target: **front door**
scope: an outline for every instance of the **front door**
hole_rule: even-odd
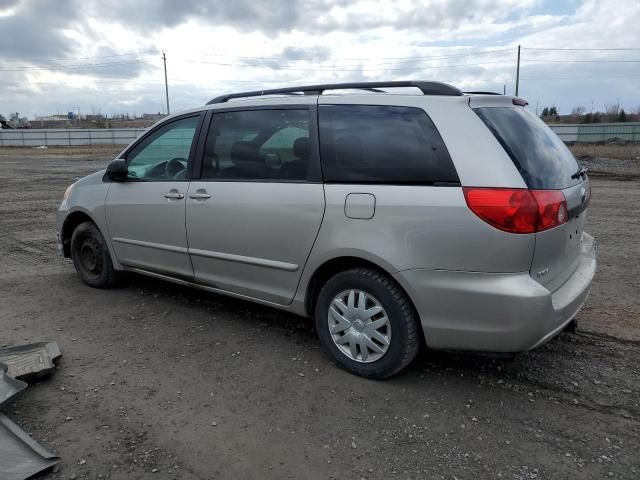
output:
[[[324,190],[320,179],[314,116],[309,105],[297,107],[222,112],[213,114],[205,146],[201,177],[190,184],[187,201],[187,227],[190,253],[196,281],[227,291],[279,304],[288,304],[294,296],[299,279],[320,227],[324,210]]]
[[[109,189],[106,201],[106,217],[109,234],[118,260],[121,264],[192,280],[193,272],[189,257],[185,225],[185,200],[189,184],[188,174],[195,150],[192,146],[201,115],[196,114],[171,121],[150,132],[127,152],[128,177],[126,181],[113,183]]]

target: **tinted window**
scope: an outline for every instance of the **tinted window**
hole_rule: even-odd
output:
[[[196,116],[174,121],[159,128],[149,135],[129,152],[127,156],[128,170],[128,177],[132,179],[161,180],[184,179],[186,174],[188,158],[199,117]]]
[[[202,179],[302,180],[307,178],[311,151],[309,136],[309,110],[284,109],[282,110],[259,110],[216,113],[213,116],[206,142]]]
[[[319,108],[321,156],[325,181],[333,182],[412,184],[457,183],[459,179],[442,139],[430,119],[422,109],[408,107],[353,105],[326,105]]]
[[[580,183],[582,179],[572,179],[571,177],[579,168],[575,159],[567,147],[548,126],[533,114],[521,107],[486,107],[474,109],[501,144],[521,174],[528,187],[532,189],[563,189]]]

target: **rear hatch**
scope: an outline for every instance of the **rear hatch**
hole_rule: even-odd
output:
[[[587,207],[590,195],[590,186],[585,173],[581,171],[571,152],[552,130],[537,117],[521,106],[502,106],[488,106],[474,109],[506,151],[530,190],[547,190],[562,191],[566,200],[568,213],[568,221],[554,228],[536,233],[536,243],[530,272],[532,277],[551,291],[556,290],[571,276],[578,266],[582,234],[585,223]]]

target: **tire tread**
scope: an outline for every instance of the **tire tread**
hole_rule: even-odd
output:
[[[87,221],[78,225],[74,230],[72,234],[71,245],[71,256],[78,274],[83,282],[88,285],[95,288],[108,289],[115,285],[119,279],[119,273],[114,269],[110,254],[105,240],[97,226],[92,221]],[[97,280],[92,280],[85,278],[81,271],[78,267],[74,258],[75,246],[80,236],[85,234],[92,235],[96,238],[104,249],[106,253],[104,261],[104,271],[102,276]]]
[[[330,287],[331,282],[357,275],[367,278],[381,285],[390,295],[401,313],[402,321],[406,334],[401,357],[392,367],[372,368],[372,364],[346,365],[335,358],[333,353],[324,341],[320,342],[324,350],[331,355],[336,363],[359,375],[376,379],[383,379],[394,375],[409,365],[418,353],[421,344],[420,335],[421,331],[418,324],[415,310],[410,300],[402,288],[392,279],[388,275],[373,269],[365,267],[357,267],[340,272],[330,279],[320,290],[318,298],[322,296],[326,289]],[[318,329],[323,327],[318,323],[318,316],[323,314],[319,310],[318,305],[322,302],[317,302],[316,309],[316,324]]]

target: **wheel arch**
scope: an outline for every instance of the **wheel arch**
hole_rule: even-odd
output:
[[[110,248],[108,239],[100,227],[99,223],[85,210],[76,210],[69,213],[64,220],[61,233],[61,241],[63,248],[63,254],[65,258],[70,258],[71,254],[71,238],[76,227],[82,223],[89,221],[95,225],[105,239],[105,240]]]
[[[418,315],[414,302],[409,293],[394,277],[389,270],[381,266],[375,262],[358,256],[347,255],[329,259],[317,267],[311,276],[307,284],[304,304],[305,312],[308,317],[313,318],[318,295],[323,285],[332,277],[338,273],[355,268],[365,267],[379,272],[385,275],[401,289],[407,297],[414,311],[415,315]],[[421,322],[417,322],[421,327]]]

